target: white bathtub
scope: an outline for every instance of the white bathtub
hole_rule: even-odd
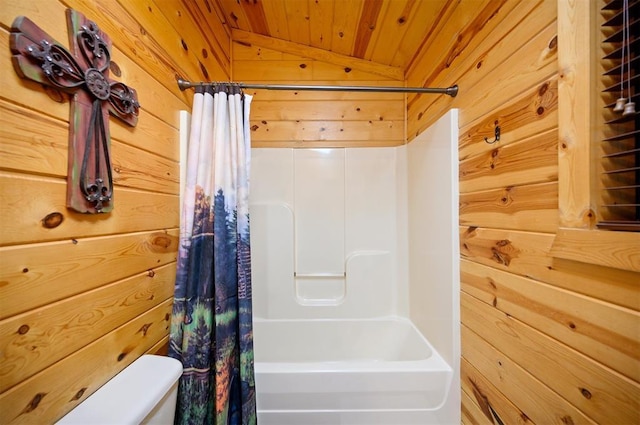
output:
[[[268,320],[254,319],[254,340],[258,417],[260,425],[404,425],[440,423],[438,411],[446,400],[454,372],[408,319],[391,317],[382,319],[352,320]]]

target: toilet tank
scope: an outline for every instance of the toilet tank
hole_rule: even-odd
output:
[[[96,425],[104,425],[173,424],[177,394],[178,380],[182,373],[182,363],[174,358],[155,355],[143,355],[122,371],[57,422],[57,424]]]

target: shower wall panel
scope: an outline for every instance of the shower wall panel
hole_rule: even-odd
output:
[[[396,172],[396,150],[392,148],[350,149],[259,149],[253,149],[251,202],[254,305],[256,316],[266,318],[374,317],[395,314],[398,308],[397,247],[397,206],[395,202],[398,183]]]

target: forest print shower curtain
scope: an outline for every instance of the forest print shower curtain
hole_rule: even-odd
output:
[[[253,348],[248,200],[250,155],[249,113],[251,96],[226,92],[233,91],[229,86],[224,90],[208,87],[198,89],[194,97],[188,152],[186,181],[181,221],[180,241],[169,349],[169,355],[183,362],[183,374],[179,382],[175,424],[256,424],[255,390],[253,364]]]

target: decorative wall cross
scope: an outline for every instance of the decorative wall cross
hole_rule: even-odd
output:
[[[67,198],[67,207],[83,213],[100,213],[112,211],[113,206],[113,182],[110,155],[109,112],[132,126],[136,126],[139,106],[135,90],[121,83],[110,80],[108,74],[111,61],[110,53],[111,41],[94,22],[88,20],[79,12],[67,8],[67,23],[70,45],[70,52],[26,17],[16,17],[11,29],[10,44],[15,70],[20,76],[73,94],[70,111],[70,123]]]

